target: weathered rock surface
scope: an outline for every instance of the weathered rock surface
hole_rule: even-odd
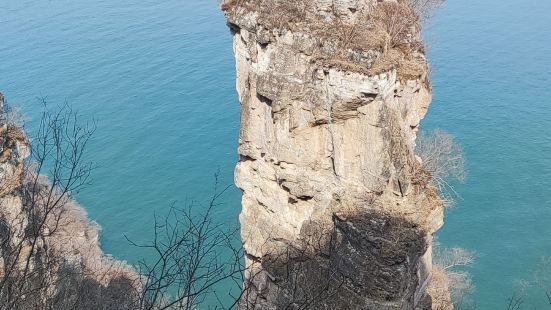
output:
[[[234,4],[224,6],[233,37],[237,72],[237,88],[241,105],[240,159],[235,170],[235,182],[242,191],[241,234],[247,256],[247,264],[259,272],[250,272],[248,285],[254,291],[243,304],[243,308],[272,309],[430,309],[430,299],[426,291],[432,268],[431,247],[433,234],[443,223],[442,205],[436,193],[427,183],[414,152],[416,131],[431,101],[431,89],[424,73],[414,78],[401,76],[394,67],[375,75],[335,64],[330,57],[321,62],[315,51],[326,48],[308,22],[295,27],[270,28],[273,23],[265,23],[259,11]],[[317,0],[308,12],[327,20],[340,16],[345,23],[355,19],[359,11],[372,9],[376,2],[369,0],[351,0],[333,1]],[[354,51],[371,59],[352,58],[347,61],[367,69],[385,52],[381,49]],[[426,62],[419,52],[417,57],[426,68]]]

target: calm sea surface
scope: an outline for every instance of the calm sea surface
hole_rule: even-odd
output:
[[[106,251],[120,258],[135,262],[142,255],[125,241],[124,234],[134,240],[150,240],[153,212],[163,214],[172,202],[183,204],[192,199],[205,201],[212,190],[215,171],[220,171],[222,184],[232,184],[239,127],[239,107],[234,86],[234,63],[229,32],[215,0],[78,0],[1,0],[0,6],[0,87],[11,104],[20,106],[29,118],[27,127],[32,131],[40,112],[38,97],[45,97],[53,105],[68,101],[83,115],[97,120],[98,128],[88,154],[98,165],[91,186],[76,195],[79,201],[103,228],[102,242]],[[468,159],[469,177],[467,183],[456,186],[462,198],[457,208],[448,212],[446,224],[439,234],[444,245],[465,247],[478,253],[477,263],[470,269],[477,287],[474,297],[479,309],[503,309],[518,280],[529,279],[541,258],[551,253],[551,0],[449,0],[426,31],[434,71],[434,102],[423,124],[424,128],[442,128],[454,134],[464,146]],[[241,193],[233,187],[216,213],[218,219],[236,225]],[[543,294],[533,293],[533,299],[543,299]],[[542,301],[533,305],[543,308]]]

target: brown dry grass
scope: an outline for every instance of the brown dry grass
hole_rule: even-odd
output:
[[[428,70],[426,62],[418,59],[412,58],[404,58],[398,62],[397,70],[397,74],[400,79],[405,81],[410,80],[415,80],[419,79],[422,80],[426,80]]]

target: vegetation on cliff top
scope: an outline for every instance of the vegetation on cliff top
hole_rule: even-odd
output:
[[[264,29],[276,34],[288,31],[305,33],[310,35],[314,41],[312,48],[313,61],[329,66],[370,75],[376,75],[395,68],[400,79],[405,80],[421,79],[428,83],[428,68],[424,55],[424,44],[420,36],[421,26],[442,1],[436,0],[406,0],[381,2],[369,7],[363,7],[344,13],[332,6],[329,12],[317,10],[313,0],[290,1],[286,0],[226,0],[221,5],[231,22],[238,23],[249,14],[255,14],[256,22]]]

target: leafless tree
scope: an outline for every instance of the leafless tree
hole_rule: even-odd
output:
[[[131,243],[147,252],[151,251],[155,258],[141,261],[138,270],[142,278],[137,310],[180,309],[185,310],[208,306],[215,309],[262,309],[265,298],[264,291],[257,286],[266,284],[270,277],[277,277],[276,283],[270,291],[271,297],[276,296],[278,309],[315,309],[317,304],[324,302],[337,292],[345,279],[334,265],[338,260],[326,261],[324,257],[332,256],[331,245],[332,232],[313,234],[301,239],[300,243],[292,245],[288,244],[268,253],[258,262],[245,266],[244,261],[245,257],[237,229],[225,229],[226,223],[213,221],[213,213],[219,204],[218,200],[227,188],[219,190],[216,185],[211,200],[200,211],[201,204],[191,204],[182,209],[172,206],[167,216],[156,219],[153,242],[146,244]]]
[[[507,299],[507,310],[521,310],[524,304],[524,296],[515,292],[512,296]]]
[[[465,159],[463,149],[452,135],[441,130],[437,129],[433,131],[421,131],[418,135],[416,142],[416,151],[422,161],[422,166],[425,171],[429,172],[433,185],[436,186],[443,197],[447,206],[451,206],[458,195],[450,181],[456,180],[462,182],[466,179]]]
[[[382,2],[377,5],[371,14],[373,25],[382,29],[387,36],[384,49],[386,53],[388,50],[400,47],[404,48],[410,44],[414,43],[418,40],[412,36],[413,30],[418,24],[418,18],[412,6],[406,1],[399,1],[397,2]]]
[[[534,270],[532,278],[528,280],[522,280],[507,300],[507,309],[513,309],[515,310],[523,308],[525,304],[531,301],[527,297],[540,296],[544,298],[542,299],[546,304],[551,306],[551,257],[544,257]]]
[[[167,215],[161,218],[155,217],[154,235],[153,242],[146,244],[140,244],[130,241],[135,246],[148,252],[152,252],[154,259],[144,260],[139,264],[138,270],[143,280],[140,288],[141,292],[138,309],[149,310],[176,309],[195,309],[203,304],[207,300],[216,300],[220,294],[220,285],[225,284],[229,294],[228,284],[233,284],[235,279],[242,279],[244,268],[242,264],[243,254],[241,248],[237,229],[226,229],[227,223],[213,221],[213,213],[219,204],[218,200],[228,188],[218,191],[218,180],[216,184],[212,198],[202,211],[195,209],[202,206],[193,203],[186,207],[179,209],[173,205]],[[219,302],[218,308],[222,308],[224,304]]]
[[[55,112],[44,112],[30,150],[30,158],[24,163],[14,162],[16,169],[9,177],[17,186],[6,183],[2,184],[4,196],[15,190],[22,198],[22,217],[15,218],[21,222],[10,224],[4,216],[2,240],[3,275],[0,279],[0,309],[21,309],[19,305],[24,304],[33,296],[35,302],[44,302],[48,293],[54,288],[56,278],[52,275],[59,266],[60,261],[52,255],[52,249],[46,240],[50,237],[54,236],[62,220],[66,204],[71,200],[72,194],[87,184],[92,166],[84,157],[86,147],[95,128],[93,124],[80,125],[77,114],[72,111],[67,104]],[[10,156],[5,158],[8,166],[14,161],[13,157],[22,156],[28,143],[22,130],[15,123],[3,123],[5,129],[4,144],[10,147]]]
[[[455,309],[473,309],[474,305],[470,297],[474,289],[474,285],[470,274],[463,269],[463,268],[471,266],[475,261],[475,254],[472,252],[465,249],[456,247],[452,248],[445,248],[437,241],[435,240],[433,250],[433,259],[435,266],[441,270],[447,279],[451,300]]]
[[[534,276],[535,283],[540,290],[544,293],[547,303],[551,306],[551,257],[544,257],[538,266]]]
[[[451,270],[458,267],[469,267],[474,263],[475,259],[475,254],[465,249],[456,247],[452,248],[442,248],[440,245],[435,248],[434,254],[437,258],[438,264],[443,270]]]

